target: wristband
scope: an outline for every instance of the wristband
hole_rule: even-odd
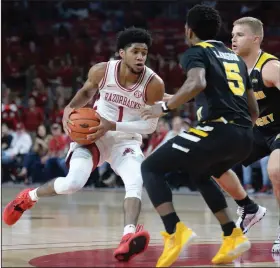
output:
[[[167,102],[164,102],[161,104],[163,113],[167,113],[171,111],[168,107],[167,104]]]

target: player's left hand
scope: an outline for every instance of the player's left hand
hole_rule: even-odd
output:
[[[141,112],[141,117],[145,120],[152,118],[155,118],[163,116],[164,114],[162,110],[162,106],[161,103],[158,103],[150,107],[146,108],[144,108]]]
[[[95,127],[92,127],[88,130],[91,131],[96,131],[95,133],[87,135],[87,139],[90,140],[95,141],[99,139],[100,138],[105,135],[105,133],[109,131],[110,130],[114,130],[114,123],[102,117],[100,117],[100,123],[99,125]]]

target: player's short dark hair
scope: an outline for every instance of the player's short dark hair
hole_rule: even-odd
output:
[[[214,39],[218,34],[220,30],[222,21],[218,11],[215,9],[211,7],[204,5],[195,5],[194,7],[190,9],[187,15],[187,24],[189,28],[191,28],[198,38],[202,40]]]
[[[152,43],[152,39],[151,35],[147,30],[140,28],[131,27],[119,32],[119,33],[117,37],[117,50],[122,49],[124,49],[130,46],[131,44],[136,43],[142,43],[146,44],[148,48],[150,47]]]

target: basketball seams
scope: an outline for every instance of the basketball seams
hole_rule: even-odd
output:
[[[70,117],[69,119],[75,124],[73,125],[69,123],[68,122],[68,127],[72,130],[69,134],[70,138],[74,141],[81,145],[87,145],[92,144],[92,140],[87,140],[87,135],[93,134],[97,132],[95,131],[89,131],[90,128],[99,126],[100,124],[100,117],[98,113],[91,108],[79,108],[81,109],[76,109],[72,114],[71,112]]]

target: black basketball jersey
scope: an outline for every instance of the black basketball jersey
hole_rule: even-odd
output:
[[[268,61],[273,60],[279,60],[274,55],[269,54],[262,51],[257,61],[250,74],[251,83],[254,90],[255,96],[258,102],[260,112],[260,116],[256,122],[256,124],[261,132],[266,135],[272,135],[280,133],[280,90],[275,87],[265,87],[262,77],[262,68]]]
[[[237,124],[247,127],[251,127],[252,123],[248,108],[247,96],[246,91],[251,88],[251,84],[249,78],[246,65],[243,60],[221,42],[213,40],[201,42],[190,48],[183,55],[181,63],[183,69],[187,72],[191,69],[197,67],[205,68],[207,86],[202,92],[195,97],[195,101],[198,108],[197,113],[198,121],[216,120],[222,117],[228,121],[232,121]]]

